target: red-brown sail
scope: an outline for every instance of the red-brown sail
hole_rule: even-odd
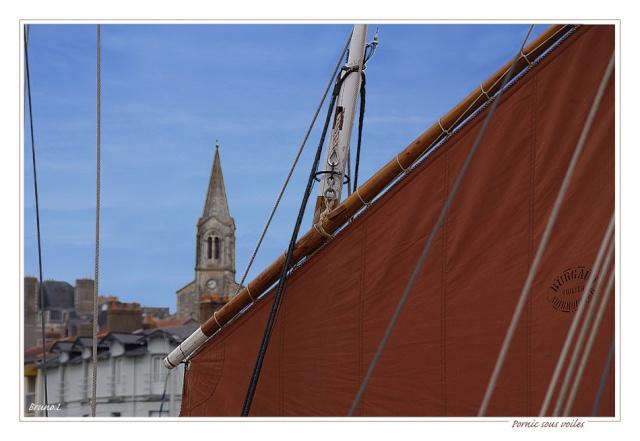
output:
[[[356,416],[475,416],[551,208],[614,45],[614,26],[582,26],[506,91],[364,395]],[[345,416],[452,184],[479,129],[485,112],[481,112],[290,276],[251,410],[251,416]],[[611,79],[579,162],[490,405],[487,416],[537,415],[574,313],[574,302],[589,271],[614,208],[614,85]],[[185,378],[181,416],[239,416],[272,299],[268,294],[211,339],[192,359]],[[613,305],[608,306],[572,410],[571,415],[589,415],[614,331]],[[603,397],[599,415],[614,415],[614,372],[612,368]]]

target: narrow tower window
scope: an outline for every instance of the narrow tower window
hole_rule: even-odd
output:
[[[215,248],[215,258],[216,260],[220,258],[220,239],[217,237],[216,236],[214,240]]]
[[[211,259],[212,257],[212,239],[210,236],[207,240],[207,255],[208,259]]]

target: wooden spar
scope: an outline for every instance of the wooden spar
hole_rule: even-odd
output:
[[[420,135],[399,154],[382,168],[358,189],[359,196],[354,192],[329,214],[320,226],[327,234],[332,234],[365,205],[363,201],[371,201],[404,171],[401,167],[408,168],[422,156],[427,148],[439,140],[443,134],[443,128],[448,131],[464,120],[487,101],[490,95],[498,90],[499,84],[511,65],[509,61],[480,86],[473,91],[435,124]],[[268,267],[219,310],[202,325],[201,329],[206,336],[210,336],[224,325],[274,283],[282,271],[285,256],[282,255]],[[574,27],[570,25],[553,25],[524,50],[515,67],[514,76],[526,68],[531,60],[534,60]],[[294,263],[309,255],[321,246],[327,239],[312,227],[296,244],[293,256]]]
[[[327,239],[321,232],[331,235],[342,226],[367,203],[371,201],[408,168],[421,158],[428,149],[440,140],[444,134],[457,126],[487,101],[491,95],[496,93],[503,78],[511,66],[511,61],[502,67],[458,104],[436,123],[420,135],[394,158],[390,161],[331,212],[297,241],[293,252],[292,265],[318,249]],[[165,359],[165,365],[169,368],[173,368],[180,362],[189,357],[211,336],[274,284],[282,272],[285,256],[281,255],[268,267],[236,295],[222,308],[214,313],[208,320]],[[553,25],[524,49],[514,68],[514,76],[523,71],[531,61],[536,59],[576,26],[572,25]]]

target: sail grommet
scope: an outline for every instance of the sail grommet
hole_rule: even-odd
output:
[[[443,133],[448,136],[450,134],[449,130],[445,129],[442,124],[440,119],[438,119],[438,124]]]
[[[403,173],[407,174],[410,170],[410,168],[405,168],[401,163],[398,157],[396,154],[395,159],[398,165],[402,171]]]
[[[521,51],[521,55],[525,60],[528,64],[530,66],[532,66],[532,62],[529,60],[527,56],[524,52],[525,51]]]

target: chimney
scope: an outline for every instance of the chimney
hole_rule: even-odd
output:
[[[154,318],[150,314],[146,314],[144,318],[142,324],[142,328],[145,329],[153,329],[157,327],[157,324]]]
[[[94,279],[84,278],[82,279],[76,279],[74,293],[74,303],[77,314],[81,316],[93,313]]]
[[[39,322],[38,304],[39,306],[38,295],[38,283],[35,277],[26,276],[24,279],[24,343],[25,347],[30,347],[36,345],[39,334],[40,336],[38,324]]]
[[[24,276],[24,298],[25,314],[37,314],[39,307],[38,285],[37,278],[29,276]]]
[[[79,337],[92,337],[93,333],[93,326],[92,322],[87,322],[85,323],[80,323],[77,325],[76,336]]]
[[[107,307],[107,311],[106,332],[124,332],[129,333],[142,328],[142,311],[139,303],[126,303],[115,301],[111,301]]]

